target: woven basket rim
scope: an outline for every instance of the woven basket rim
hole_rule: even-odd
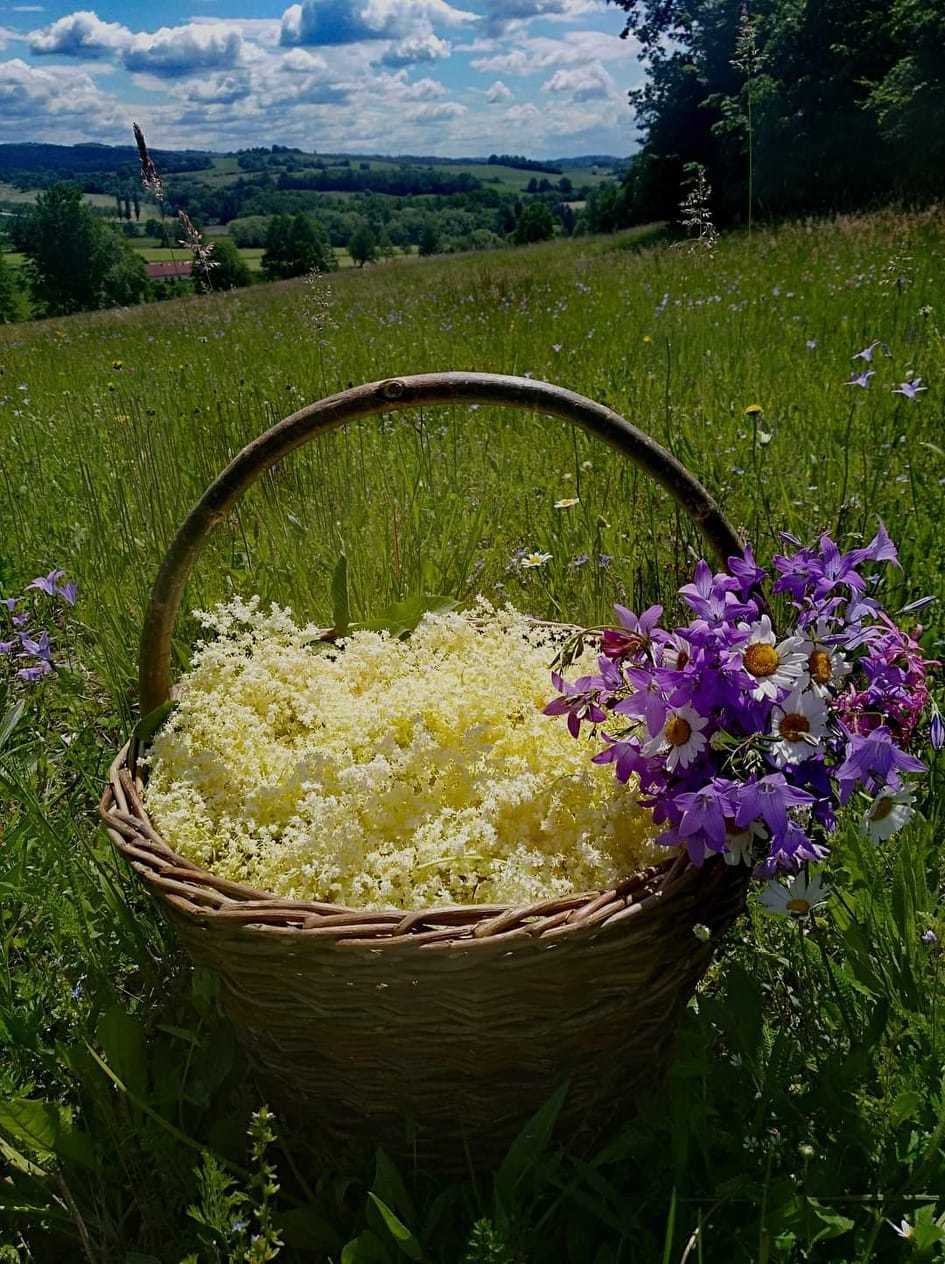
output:
[[[470,947],[515,937],[550,940],[644,915],[656,902],[663,902],[679,888],[704,879],[704,869],[733,872],[720,858],[697,870],[682,851],[632,874],[608,888],[543,899],[526,904],[474,904],[374,910],[360,909],[331,901],[307,901],[285,897],[216,875],[173,850],[151,822],[143,801],[144,783],[139,773],[133,774],[128,763],[130,742],[120,750],[111,765],[99,812],[111,841],[150,890],[188,918],[262,932],[323,936],[351,946],[389,946]]]

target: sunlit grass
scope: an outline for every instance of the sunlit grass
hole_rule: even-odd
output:
[[[236,1213],[221,1192],[229,1172],[247,1187],[245,1129],[258,1097],[202,973],[191,975],[135,881],[101,835],[93,811],[107,763],[135,716],[135,658],[146,594],[174,528],[219,469],[264,427],[324,394],[391,375],[449,368],[534,374],[604,401],[665,443],[700,477],[768,559],[784,529],[806,538],[825,528],[850,541],[884,519],[902,554],[884,604],[945,593],[945,216],[851,218],[725,238],[711,257],[672,247],[641,248],[649,234],[557,243],[494,254],[392,264],[327,279],[328,315],[305,281],[0,330],[0,585],[6,592],[59,565],[80,582],[74,644],[40,704],[0,750],[0,1144],[12,1177],[0,1180],[0,1258],[9,1242],[25,1261],[236,1259]],[[670,1261],[899,1261],[904,1244],[886,1222],[926,1215],[945,1185],[941,950],[919,937],[933,926],[944,940],[940,756],[915,825],[877,851],[847,823],[827,872],[837,894],[808,926],[745,918],[728,941],[685,1022],[670,1089],[655,1093],[636,1124],[610,1120],[611,1144],[589,1160],[523,1143],[497,1177],[472,1188],[412,1179],[408,1194],[381,1162],[373,1189],[408,1224],[412,1256],[448,1264],[620,1264]],[[618,456],[559,421],[480,407],[419,411],[365,421],[313,443],[263,478],[216,536],[187,593],[190,609],[236,591],[290,603],[302,619],[331,620],[330,576],[345,551],[355,619],[419,590],[470,600],[477,591],[539,614],[596,622],[617,598],[631,605],[670,597],[701,545],[667,498]],[[405,1257],[350,1172],[340,1179],[295,1151],[279,1165],[288,1247],[279,1259],[394,1263]],[[33,1124],[58,1120],[57,1159],[22,1135],[23,1110]],[[848,385],[857,351],[879,339],[870,389]],[[929,384],[914,402],[892,392],[913,373]],[[941,608],[931,607],[927,644],[940,647]],[[176,641],[181,666],[195,629],[185,618]],[[522,569],[518,550],[551,555],[543,565]]]

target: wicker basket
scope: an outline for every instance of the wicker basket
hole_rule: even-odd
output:
[[[381,912],[288,900],[212,875],[173,852],[152,826],[142,804],[142,776],[126,746],[112,766],[101,809],[111,838],[173,922],[193,959],[219,973],[224,1003],[257,1069],[268,1098],[290,1128],[302,1124],[327,1153],[382,1145],[396,1156],[450,1172],[495,1161],[528,1118],[565,1079],[570,1084],[559,1125],[578,1144],[633,1110],[642,1094],[652,1092],[668,1062],[681,1011],[709,963],[713,943],[743,906],[748,869],[713,859],[698,871],[681,856],[632,876],[613,888],[519,907],[473,906]],[[291,415],[245,448],[203,496],[173,541],[152,592],[140,648],[141,714],[153,712],[170,697],[171,637],[185,582],[207,535],[262,472],[308,439],[356,418],[427,404],[478,403],[509,405],[566,418],[615,446],[658,480],[701,527],[714,552],[722,559],[740,547],[735,534],[707,492],[670,454],[610,409],[542,381],[483,374],[441,373],[400,378],[348,390]],[[698,923],[713,931],[709,943],[692,933]]]

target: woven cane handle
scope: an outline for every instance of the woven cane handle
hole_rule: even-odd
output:
[[[612,410],[561,387],[532,379],[483,373],[443,372],[396,378],[356,387],[317,402],[289,416],[243,448],[206,491],[178,531],[169,548],[152,590],[141,639],[139,662],[140,707],[142,715],[148,715],[170,698],[172,636],[187,578],[209,534],[260,475],[289,452],[322,433],[333,430],[354,419],[423,405],[469,403],[509,405],[570,420],[625,454],[669,491],[700,528],[720,561],[740,549],[739,539],[720,509],[701,483],[667,450]]]

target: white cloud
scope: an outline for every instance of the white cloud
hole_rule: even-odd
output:
[[[126,50],[133,38],[132,32],[126,27],[118,23],[101,21],[94,11],[77,11],[55,21],[48,27],[32,32],[29,37],[31,51],[40,54],[56,54],[70,56],[96,57],[111,55]]]
[[[251,78],[245,71],[232,72],[194,78],[178,86],[178,95],[184,100],[210,104],[231,104],[249,97],[253,91],[253,84]]]
[[[521,28],[538,18],[556,21],[569,21],[581,15],[603,8],[602,0],[486,0],[486,25],[490,33],[499,34],[512,28]]]
[[[456,28],[478,20],[478,15],[452,6],[445,0],[303,0],[286,9],[282,17],[281,42],[285,45],[329,46],[379,39],[404,40],[417,33],[428,34],[435,28]]]
[[[472,67],[482,73],[501,73],[517,75],[528,75],[542,68],[535,63],[535,59],[519,48],[506,53],[502,53],[487,57],[474,59],[471,63]]]
[[[472,59],[471,66],[481,73],[523,76],[550,70],[555,71],[569,66],[585,67],[590,63],[619,65],[625,73],[632,70],[639,73],[639,66],[634,56],[638,45],[631,38],[625,41],[604,32],[587,30],[569,32],[563,39],[548,36],[518,37],[513,48]],[[498,42],[491,41],[492,49],[502,49]]]
[[[101,134],[101,129],[112,124],[116,114],[116,102],[101,92],[88,74],[70,67],[35,67],[18,58],[0,62],[0,135],[9,133],[10,139],[22,139],[24,126],[34,127],[37,117],[65,129],[65,134],[78,139],[89,139],[89,133]]]
[[[581,102],[586,101],[605,99],[615,95],[617,90],[614,81],[608,72],[598,61],[584,66],[557,70],[554,75],[543,84],[543,91],[553,93],[566,93],[572,100]]]
[[[409,37],[391,46],[381,58],[381,64],[391,67],[405,67],[424,62],[430,62],[448,58],[451,50],[450,43],[430,31]]]
[[[533,104],[529,102],[510,107],[506,112],[504,117],[506,121],[517,127],[526,126],[530,127],[542,120],[542,112]]]
[[[124,63],[128,70],[164,76],[189,75],[201,71],[233,68],[240,64],[243,45],[241,33],[229,24],[208,24],[200,23],[174,27],[164,27],[155,32],[135,35],[131,45],[124,51]]]
[[[459,118],[467,113],[467,107],[459,103],[453,102],[444,102],[421,105],[409,112],[409,118],[415,122],[432,122]]]
[[[489,102],[493,103],[512,100],[513,96],[512,91],[500,80],[496,80],[489,88],[486,95]]]
[[[614,33],[575,28],[573,15],[604,0],[478,0],[479,15],[466,11],[472,0],[300,0],[277,18],[226,18],[229,0],[220,0],[213,13],[149,32],[101,20],[93,10],[80,10],[25,35],[0,32],[75,63],[71,67],[39,60],[3,74],[7,108],[0,97],[0,129],[6,139],[5,116],[29,118],[29,136],[38,140],[105,139],[125,143],[128,116],[136,115],[157,148],[190,146],[223,149],[276,142],[326,150],[457,154],[487,153],[499,148],[540,156],[565,152],[625,152],[632,144],[630,115],[613,108],[632,76],[640,76],[632,41],[621,42]],[[451,73],[457,52],[483,76],[478,87]],[[548,35],[529,34],[532,17],[572,26],[545,29]],[[98,90],[101,68],[108,69],[110,96]],[[127,4],[122,13],[142,12],[144,7]],[[114,88],[118,73],[128,88]]]
[[[307,49],[293,48],[284,55],[281,64],[282,68],[294,73],[326,73],[328,68],[326,61],[322,56]]]

